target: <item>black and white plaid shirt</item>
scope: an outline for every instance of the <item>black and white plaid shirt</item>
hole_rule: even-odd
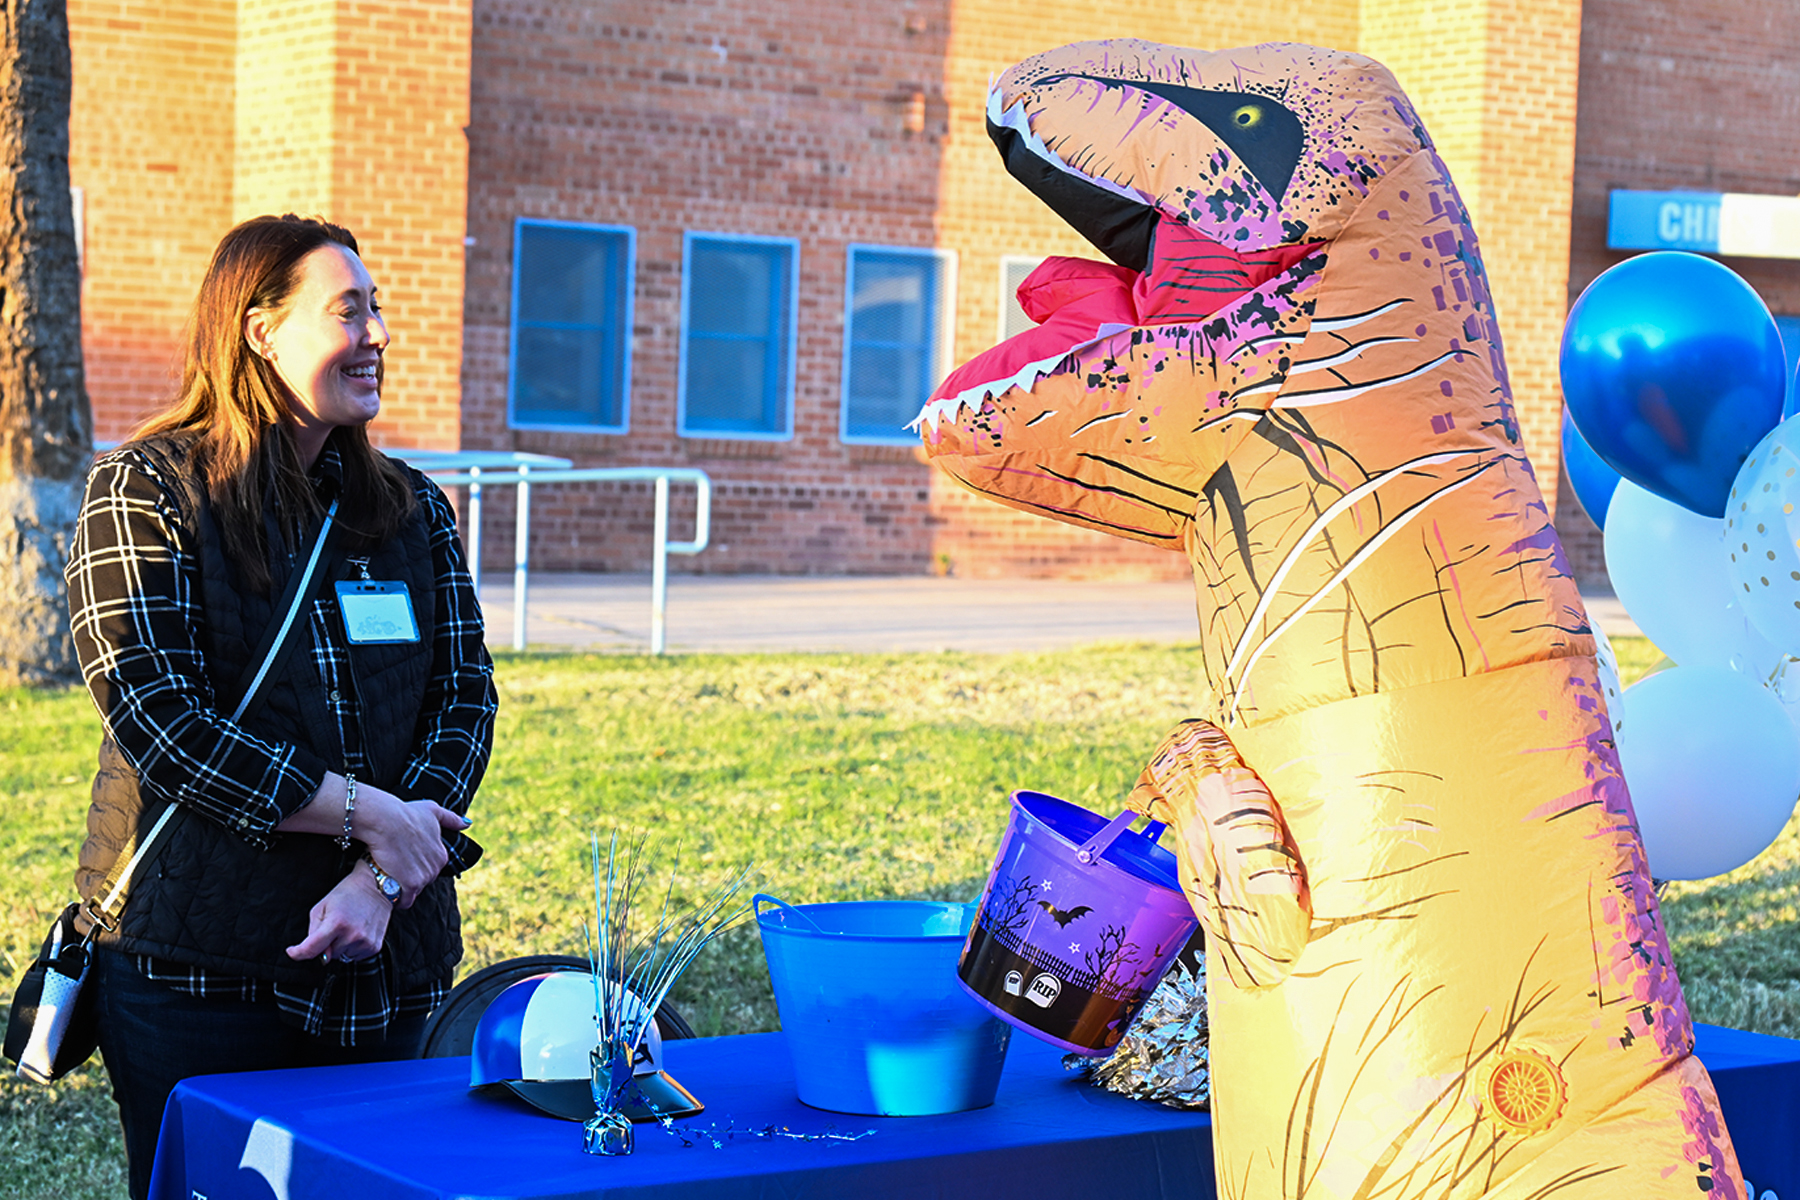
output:
[[[164,793],[263,847],[283,820],[310,801],[324,780],[319,760],[292,745],[266,742],[233,723],[223,712],[204,668],[200,560],[195,531],[174,506],[178,490],[148,457],[128,446],[102,456],[94,464],[67,574],[74,640],[88,686],[109,734],[140,773],[140,787]],[[433,662],[422,710],[429,715],[402,775],[400,793],[465,813],[489,751],[497,703],[480,611],[447,499],[427,480],[417,491],[428,525],[436,592]],[[334,965],[321,988],[298,988],[142,956],[137,963],[147,976],[193,995],[258,1000],[271,995],[286,1018],[310,1033],[349,1045],[381,1036],[392,1019],[431,1010],[448,992],[448,977],[413,992],[400,992],[389,953],[362,962]],[[346,770],[364,767],[356,691],[348,683],[348,642],[336,604],[318,599],[310,614],[312,657],[346,748]],[[480,852],[465,834],[448,838],[449,870],[458,874]],[[342,475],[337,450],[329,445],[314,470],[315,480]],[[182,781],[171,790],[156,787],[158,779]]]

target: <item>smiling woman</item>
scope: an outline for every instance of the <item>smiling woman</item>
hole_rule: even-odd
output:
[[[454,877],[480,857],[464,815],[487,764],[496,702],[480,617],[449,504],[433,483],[372,449],[364,427],[379,411],[387,330],[353,235],[335,224],[291,216],[255,218],[229,231],[215,253],[198,295],[181,390],[171,408],[93,466],[68,573],[75,647],[105,732],[76,882],[87,902],[110,888],[115,867],[165,813],[173,813],[147,867],[133,874],[122,914],[95,934],[102,1051],[124,1124],[133,1196],[146,1195],[165,1098],[188,1075],[409,1057],[461,954]]]
[[[391,340],[375,299],[377,288],[354,249],[329,242],[309,252],[298,264],[298,285],[282,308],[256,307],[245,317],[245,340],[274,368],[292,401],[292,414],[302,462],[313,464],[334,427],[362,427],[379,413],[384,351]]]

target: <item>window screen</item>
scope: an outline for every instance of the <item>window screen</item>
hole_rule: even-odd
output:
[[[797,245],[794,241],[689,233],[685,243],[679,428],[682,435],[784,438],[791,436]]]
[[[945,252],[852,245],[848,254],[845,350],[841,436],[845,442],[910,444],[916,438],[907,429],[940,379],[948,341],[946,316],[954,306],[947,294],[952,261]]]
[[[628,422],[629,363],[634,231],[628,228],[577,225],[521,220],[516,223],[509,398],[510,422],[516,426],[564,428],[598,432],[624,432]]]

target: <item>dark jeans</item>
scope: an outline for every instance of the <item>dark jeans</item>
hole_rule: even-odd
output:
[[[395,1060],[415,1057],[421,1042],[427,1017],[407,1017],[390,1026],[386,1041],[347,1047],[306,1034],[282,1021],[273,999],[261,1002],[195,998],[141,976],[129,956],[102,949],[97,952],[89,985],[98,990],[100,1046],[124,1128],[132,1200],[147,1198],[164,1106],[175,1084],[195,1075]]]

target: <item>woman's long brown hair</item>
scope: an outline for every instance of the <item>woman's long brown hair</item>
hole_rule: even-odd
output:
[[[244,323],[252,309],[266,309],[280,319],[299,283],[301,260],[318,248],[335,243],[359,254],[356,238],[345,228],[318,219],[287,214],[248,219],[227,233],[213,254],[194,307],[180,391],[170,409],[143,424],[132,440],[183,435],[196,439],[196,457],[228,555],[249,587],[264,595],[271,589],[264,515],[272,503],[282,536],[296,540],[323,512],[299,456],[292,402],[272,365],[250,349]],[[344,486],[337,521],[360,548],[372,548],[396,534],[415,509],[416,499],[405,471],[370,446],[365,427],[336,428],[331,437],[343,460]]]

